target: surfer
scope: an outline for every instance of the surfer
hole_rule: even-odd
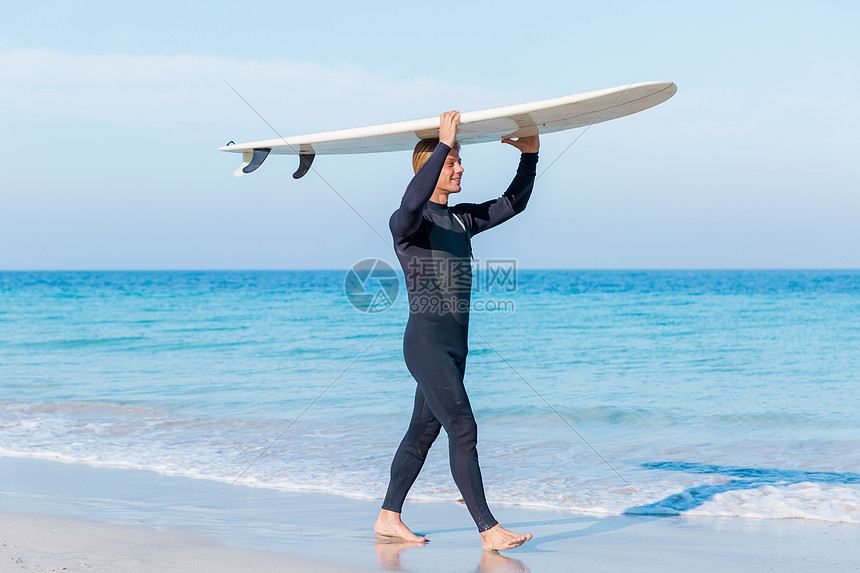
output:
[[[516,534],[502,527],[490,512],[485,498],[477,452],[477,426],[463,382],[466,361],[471,282],[471,237],[504,222],[525,209],[534,183],[539,145],[538,135],[501,141],[520,149],[521,157],[517,173],[502,197],[479,204],[463,203],[448,207],[448,195],[460,192],[463,172],[456,135],[460,112],[452,111],[441,114],[439,139],[423,140],[416,145],[413,155],[414,177],[407,187],[400,206],[392,215],[389,222],[396,253],[405,274],[410,310],[403,343],[404,358],[417,386],[411,422],[392,462],[389,486],[374,529],[378,534],[423,544],[426,538],[414,534],[401,520],[402,504],[423,465],[430,447],[443,427],[448,435],[451,472],[465,503],[481,534],[483,548],[489,550],[512,549],[531,539],[532,534]]]

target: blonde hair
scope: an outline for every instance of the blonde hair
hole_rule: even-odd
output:
[[[414,148],[412,161],[414,173],[417,173],[430,157],[439,142],[439,138],[433,138],[429,139],[424,139],[418,142]],[[459,142],[455,141],[452,150],[459,152],[460,148]]]

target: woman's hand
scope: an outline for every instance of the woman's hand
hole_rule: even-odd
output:
[[[456,111],[448,111],[440,115],[439,141],[453,148],[456,138],[457,125],[460,118],[460,112]]]
[[[521,137],[515,140],[508,138],[502,140],[502,142],[512,145],[521,151],[521,153],[537,153],[539,150],[539,138],[538,134],[533,136]]]

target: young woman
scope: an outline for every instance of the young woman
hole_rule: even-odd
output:
[[[410,304],[410,311],[403,342],[404,356],[408,369],[417,382],[413,413],[409,427],[394,457],[388,491],[374,529],[378,534],[423,544],[426,538],[414,534],[402,521],[400,514],[406,496],[422,467],[429,449],[443,427],[448,435],[450,464],[453,477],[481,534],[483,547],[488,550],[511,549],[532,538],[532,534],[516,534],[501,527],[490,512],[485,498],[477,452],[477,427],[463,382],[466,361],[471,282],[471,237],[504,222],[525,209],[534,183],[539,145],[538,136],[502,140],[522,151],[520,164],[512,183],[501,197],[479,204],[462,203],[449,208],[448,195],[460,192],[463,172],[456,135],[459,112],[451,111],[441,115],[439,139],[420,141],[413,155],[414,176],[389,223],[397,256],[404,271]]]

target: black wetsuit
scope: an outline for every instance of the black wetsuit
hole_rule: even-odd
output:
[[[479,204],[459,204],[450,208],[430,201],[450,147],[440,142],[431,156],[408,185],[399,209],[393,213],[389,222],[396,253],[405,275],[411,309],[402,344],[407,368],[418,383],[411,422],[392,463],[389,487],[382,508],[400,513],[408,491],[420,472],[429,449],[443,426],[448,434],[450,464],[453,477],[479,530],[484,532],[497,524],[486,503],[477,454],[477,427],[463,382],[466,361],[471,283],[471,237],[509,219],[526,208],[535,178],[537,153],[523,153],[517,173],[507,191],[499,198]]]

